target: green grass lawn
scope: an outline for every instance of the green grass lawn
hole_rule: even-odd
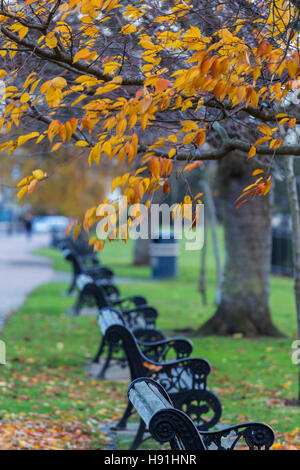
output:
[[[85,447],[106,448],[108,437],[97,429],[98,423],[109,422],[118,418],[124,406],[127,384],[121,383],[96,382],[88,378],[84,366],[96,350],[100,335],[95,317],[70,318],[64,314],[75,300],[62,295],[66,285],[52,283],[38,288],[29,296],[25,304],[16,314],[11,316],[2,334],[7,346],[8,365],[1,370],[0,414],[4,435],[16,434],[10,428],[16,420],[28,428],[27,424],[31,422],[44,423],[45,434],[50,426],[60,429],[53,445],[47,441],[43,448]],[[195,353],[208,359],[214,367],[208,382],[210,388],[218,394],[223,404],[223,422],[232,424],[247,420],[260,420],[271,424],[277,434],[277,441],[286,446],[300,446],[299,429],[300,408],[285,405],[286,401],[296,396],[297,368],[291,362],[291,343],[296,333],[296,317],[293,296],[293,288],[291,279],[273,277],[271,284],[271,307],[274,320],[278,327],[289,336],[284,339],[247,339],[238,337],[226,338],[217,337],[193,338]],[[107,245],[101,255],[102,262],[112,267],[118,276],[135,278],[136,282],[120,283],[122,294],[139,293],[145,295],[160,312],[158,326],[172,334],[184,329],[197,329],[214,311],[215,268],[210,239],[208,245],[207,289],[208,305],[203,307],[197,288],[200,253],[182,251],[179,262],[179,278],[172,281],[156,282],[150,281],[150,269],[131,267],[133,245],[116,242]],[[56,269],[68,270],[59,252],[49,249],[42,252],[54,259]],[[31,440],[21,439],[14,446],[34,448],[41,443],[32,432]],[[78,438],[73,433],[74,426],[79,429]]]

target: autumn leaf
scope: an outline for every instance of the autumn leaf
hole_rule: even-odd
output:
[[[201,161],[196,161],[198,162],[191,163],[185,166],[184,170],[185,172],[187,171],[191,171],[203,164],[203,162]]]
[[[251,147],[248,154],[248,158],[251,158],[255,156],[256,154],[256,148],[255,146],[251,146]]]
[[[158,158],[157,157],[153,157],[150,162],[149,167],[150,173],[157,179],[161,178],[160,177],[160,163]]]

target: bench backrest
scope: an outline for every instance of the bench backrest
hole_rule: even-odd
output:
[[[95,300],[98,308],[106,307],[111,305],[110,299],[106,294],[102,286],[98,285],[92,278],[91,276],[84,274],[80,274],[76,280],[76,284],[80,293],[83,295],[92,296]]]
[[[148,428],[153,438],[162,443],[169,442],[173,450],[205,450],[205,447],[196,427],[188,416],[180,410],[175,409],[168,395],[164,389],[160,384],[149,378],[143,378],[136,379],[129,387],[128,394],[129,399]]]
[[[144,355],[138,345],[131,331],[126,327],[125,322],[120,312],[110,307],[105,307],[100,309],[98,315],[98,323],[102,333],[105,338],[112,346],[117,344],[121,345],[127,357],[132,379],[143,376],[147,376],[150,372],[143,364],[149,361]]]
[[[85,287],[89,284],[94,284],[92,277],[86,274],[81,274],[77,277],[76,282],[76,284],[78,289],[80,292],[84,290]]]
[[[82,267],[79,261],[79,259],[72,250],[68,249],[64,249],[62,253],[64,258],[72,264],[74,272],[75,275],[79,275],[82,271]]]
[[[141,303],[141,307],[137,306],[136,309],[132,308],[123,312],[127,324],[132,331],[155,328],[155,321],[158,316],[157,310],[152,307]],[[98,284],[89,275],[81,274],[76,279],[76,284],[79,291],[83,296],[85,295],[94,297],[98,308],[101,309],[105,307],[113,307],[113,303],[111,300],[104,287]],[[159,339],[164,339],[164,335]],[[135,298],[139,300],[139,296]]]
[[[98,321],[100,328],[108,343],[112,345],[118,345],[122,347],[126,355],[131,373],[131,380],[140,377],[152,377],[158,380],[172,396],[180,391],[191,390],[205,390],[207,379],[211,369],[210,364],[205,359],[199,358],[183,358],[175,361],[158,363],[145,355],[140,348],[138,343],[132,332],[126,325],[122,315],[116,310],[110,307],[105,307],[98,312]]]
[[[104,337],[106,334],[108,329],[115,326],[125,326],[124,320],[117,310],[109,308],[103,308],[99,311],[98,318],[98,323],[100,328],[103,335]]]

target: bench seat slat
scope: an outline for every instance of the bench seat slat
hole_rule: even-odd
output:
[[[132,403],[147,426],[148,426],[150,421],[152,417],[155,413],[163,408],[167,409],[172,408],[172,405],[164,399],[163,395],[157,393],[157,390],[150,384],[143,382],[135,383],[135,387],[130,390],[129,394],[129,398]]]
[[[98,322],[103,335],[105,335],[106,332],[109,327],[115,325],[121,325],[123,326],[124,324],[117,312],[109,308],[103,308],[99,313],[98,318]]]

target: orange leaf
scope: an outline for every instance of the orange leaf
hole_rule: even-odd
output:
[[[149,167],[150,172],[152,175],[153,176],[158,179],[160,178],[160,163],[158,158],[157,157],[153,157],[150,162]]]
[[[170,188],[170,186],[168,182],[165,182],[163,186],[163,193],[166,194],[169,192]]]
[[[199,131],[197,135],[195,140],[195,144],[200,147],[204,143],[206,139],[206,135],[203,131]]]
[[[264,173],[264,170],[260,169],[257,169],[253,171],[252,174],[254,176],[259,174]]]
[[[249,200],[247,199],[244,200],[238,204],[235,208],[237,210],[238,209]]]
[[[155,85],[156,93],[159,93],[167,89],[171,83],[172,82],[166,79],[158,79]]]
[[[66,235],[69,236],[71,230],[74,225],[75,225],[76,221],[74,220],[70,222],[65,231]]]
[[[198,167],[199,166],[203,163],[202,161],[198,161],[187,165],[184,169],[184,171],[191,171]]]
[[[38,180],[37,179],[33,179],[28,186],[28,194],[31,194],[34,190],[38,182]]]
[[[255,156],[256,154],[256,148],[253,146],[252,146],[249,151],[248,156],[248,158],[251,158]]]
[[[261,42],[257,49],[257,57],[259,57],[265,55],[271,48],[271,47],[266,40],[265,40]]]
[[[145,361],[143,364],[144,366],[145,367],[152,371],[158,371],[162,369],[162,366],[157,366],[154,364],[149,363]]]

